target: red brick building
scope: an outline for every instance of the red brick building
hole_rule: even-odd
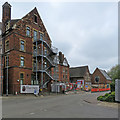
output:
[[[20,85],[34,85],[36,84],[43,88],[44,87],[49,88],[51,81],[56,81],[53,74],[54,71],[51,71],[51,69],[55,68],[56,63],[54,63],[54,60],[58,50],[54,47],[52,45],[51,40],[38,12],[36,8],[36,7],[31,11],[23,17],[20,19],[11,19],[11,5],[7,2],[2,6],[3,10],[2,15],[3,32],[2,36],[3,38],[4,66],[4,93],[7,93],[7,87],[9,93],[20,92]],[[58,74],[56,75],[58,79],[58,81],[61,80],[67,82],[69,81],[69,66],[67,62],[66,58],[63,57],[63,60],[56,66],[59,70]]]
[[[78,67],[71,67],[70,70],[70,79],[71,83],[76,83],[77,84],[77,88],[81,88],[82,87],[85,91],[86,89],[90,90],[91,88],[91,77],[88,66],[82,66]]]
[[[102,70],[98,68],[96,68],[92,75],[92,80],[91,78],[92,86],[93,87],[105,88],[109,88],[110,86],[109,85],[112,81],[112,79],[110,78],[105,70]]]
[[[69,77],[69,65],[67,60],[65,56],[63,56],[65,55],[61,53],[63,52],[59,52],[58,56],[57,54],[56,57],[54,59],[54,63],[56,63],[56,65],[53,69],[52,67],[52,76],[58,81],[56,82],[66,83],[66,84],[70,82]]]

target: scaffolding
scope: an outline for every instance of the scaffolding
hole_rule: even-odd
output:
[[[40,38],[41,39],[34,39],[33,44],[35,45],[35,49],[33,51],[33,59],[35,59],[36,64],[33,65],[33,71],[35,74],[35,79],[37,84],[37,81],[39,81],[39,85],[41,89],[45,88],[48,82],[50,82],[52,80],[57,80],[52,76],[51,69],[53,67],[57,68],[55,66],[57,65],[53,60],[56,55],[57,55],[58,51],[58,49],[53,46],[49,45],[46,41],[47,41],[47,36],[46,38],[45,34],[41,33]],[[41,78],[38,78],[38,75],[41,75]],[[41,45],[40,49],[38,49],[38,46]],[[46,49],[43,48],[45,47]]]

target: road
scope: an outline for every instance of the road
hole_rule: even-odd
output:
[[[118,116],[118,111],[117,104],[110,103],[104,103],[104,104],[96,100],[97,96],[104,94],[106,93],[101,92],[103,93],[97,93],[83,92],[85,93],[73,94],[53,96],[37,97],[32,96],[22,97],[13,97],[3,98],[2,102],[3,114],[2,112],[3,118],[117,118]]]

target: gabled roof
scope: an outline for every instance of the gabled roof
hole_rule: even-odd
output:
[[[27,17],[29,13],[30,15],[35,9],[38,14],[39,15],[39,14],[36,7],[33,9],[28,13],[20,19],[11,19],[11,25],[12,23],[11,27],[12,26],[17,22]],[[41,16],[39,16],[39,17],[40,17]]]
[[[5,2],[2,7],[6,6],[11,7],[13,7],[7,2]]]
[[[107,80],[112,80],[108,75],[106,71],[104,70],[102,70],[98,68],[103,75]]]
[[[88,66],[82,66],[80,67],[71,67],[70,70],[70,77],[84,77],[88,69]]]
[[[38,27],[42,26],[43,30],[42,28],[43,32],[46,32],[47,34],[48,39],[49,37],[50,42],[51,40],[45,27],[42,20],[36,7],[33,9],[28,13],[20,19],[11,19],[11,23],[10,27],[13,27],[14,24],[18,24],[16,23],[19,22],[19,21],[27,18],[27,19],[31,18],[30,14],[31,16],[33,12],[33,15],[35,11],[35,14],[39,15],[38,16],[38,20],[39,18],[41,22],[39,23],[42,24]]]
[[[68,66],[69,65],[67,60],[66,57],[65,57],[63,61],[63,65],[66,66]]]
[[[11,26],[12,27],[16,22],[20,20],[21,19],[12,19],[10,24]]]

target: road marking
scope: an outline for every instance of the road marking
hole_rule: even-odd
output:
[[[34,113],[30,113],[30,115],[36,114]]]
[[[47,111],[45,108],[43,111]]]

